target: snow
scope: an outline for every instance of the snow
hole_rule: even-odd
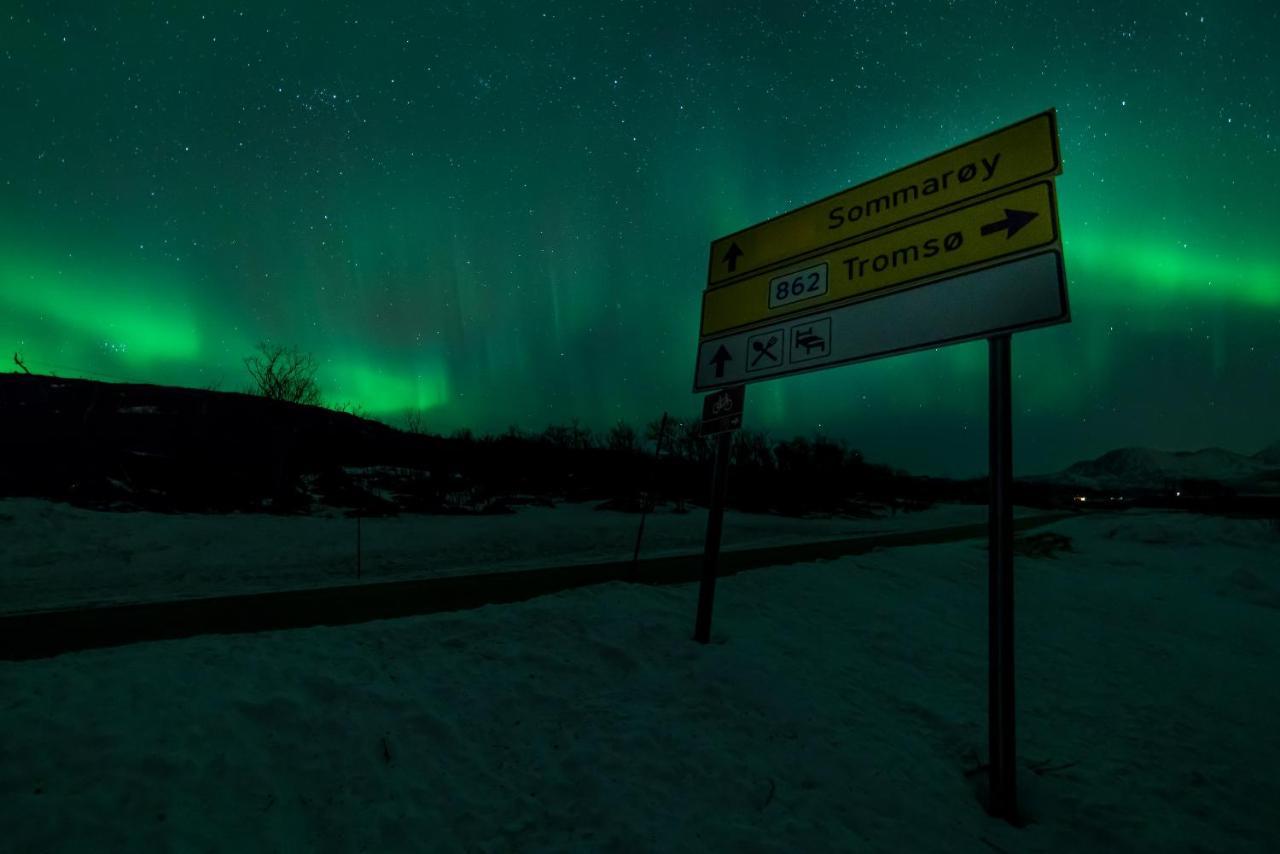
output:
[[[36,499],[0,499],[0,612],[210,596],[355,583],[357,520],[337,514],[292,517],[263,514],[217,515],[97,512]],[[594,504],[562,504],[554,508],[528,506],[511,515],[481,516],[410,515],[360,520],[361,580],[374,581],[629,560],[634,551],[639,515],[594,510]],[[747,548],[984,522],[987,509],[976,505],[941,505],[925,511],[871,519],[805,519],[727,512],[723,548]],[[641,557],[701,552],[706,525],[706,510],[695,508],[688,513],[658,512],[647,517]]]
[[[1132,511],[1072,518],[1044,529],[1071,539],[1072,550],[1017,561],[1018,740],[1021,795],[1030,823],[1021,830],[984,815],[976,795],[986,736],[986,555],[979,541],[894,549],[826,562],[752,571],[719,580],[711,645],[690,641],[697,585],[658,587],[610,583],[515,604],[350,626],[169,641],[0,664],[0,822],[12,851],[424,851],[1043,852],[1269,852],[1280,829],[1274,652],[1280,644],[1280,535],[1269,523]]]

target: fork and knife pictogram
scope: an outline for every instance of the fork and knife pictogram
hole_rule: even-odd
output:
[[[751,363],[752,367],[756,366],[760,360],[767,355],[772,360],[777,361],[777,356],[771,351],[778,340],[777,335],[771,335],[765,343],[758,340],[752,341],[752,346],[757,354]]]

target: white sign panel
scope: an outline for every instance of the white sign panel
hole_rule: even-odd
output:
[[[946,345],[1014,331],[1070,321],[1061,253],[1056,249],[950,279],[807,314],[791,316],[776,325],[705,340],[699,346],[694,391],[702,391]]]

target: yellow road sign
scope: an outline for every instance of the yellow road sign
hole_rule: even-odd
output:
[[[938,215],[932,219],[838,246],[821,255],[703,292],[701,337],[705,338],[829,304],[847,301],[867,294],[943,278],[978,269],[998,260],[1059,242],[1056,196],[1052,181],[1045,181]]]
[[[946,207],[1038,178],[1061,174],[1055,111],[1050,110],[911,165],[714,241],[711,245],[707,287],[715,286],[768,266],[901,223]]]

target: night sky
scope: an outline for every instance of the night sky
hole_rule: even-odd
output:
[[[1065,170],[1057,181],[1073,323],[1014,337],[1015,449],[1018,471],[1033,474],[1128,444],[1185,450],[1214,445],[1251,453],[1280,437],[1280,5],[1262,0],[1208,3],[676,2],[122,3],[5,2],[0,20],[0,349],[20,352],[34,372],[243,390],[249,381],[241,361],[262,338],[316,353],[324,399],[399,424],[406,410],[423,409],[430,430],[539,428],[577,416],[594,428],[699,408],[690,386],[710,240],[1043,110],[1057,107]],[[981,342],[753,385],[747,391],[747,424],[780,437],[820,430],[862,449],[869,458],[923,472],[972,475],[985,467],[986,346]]]

